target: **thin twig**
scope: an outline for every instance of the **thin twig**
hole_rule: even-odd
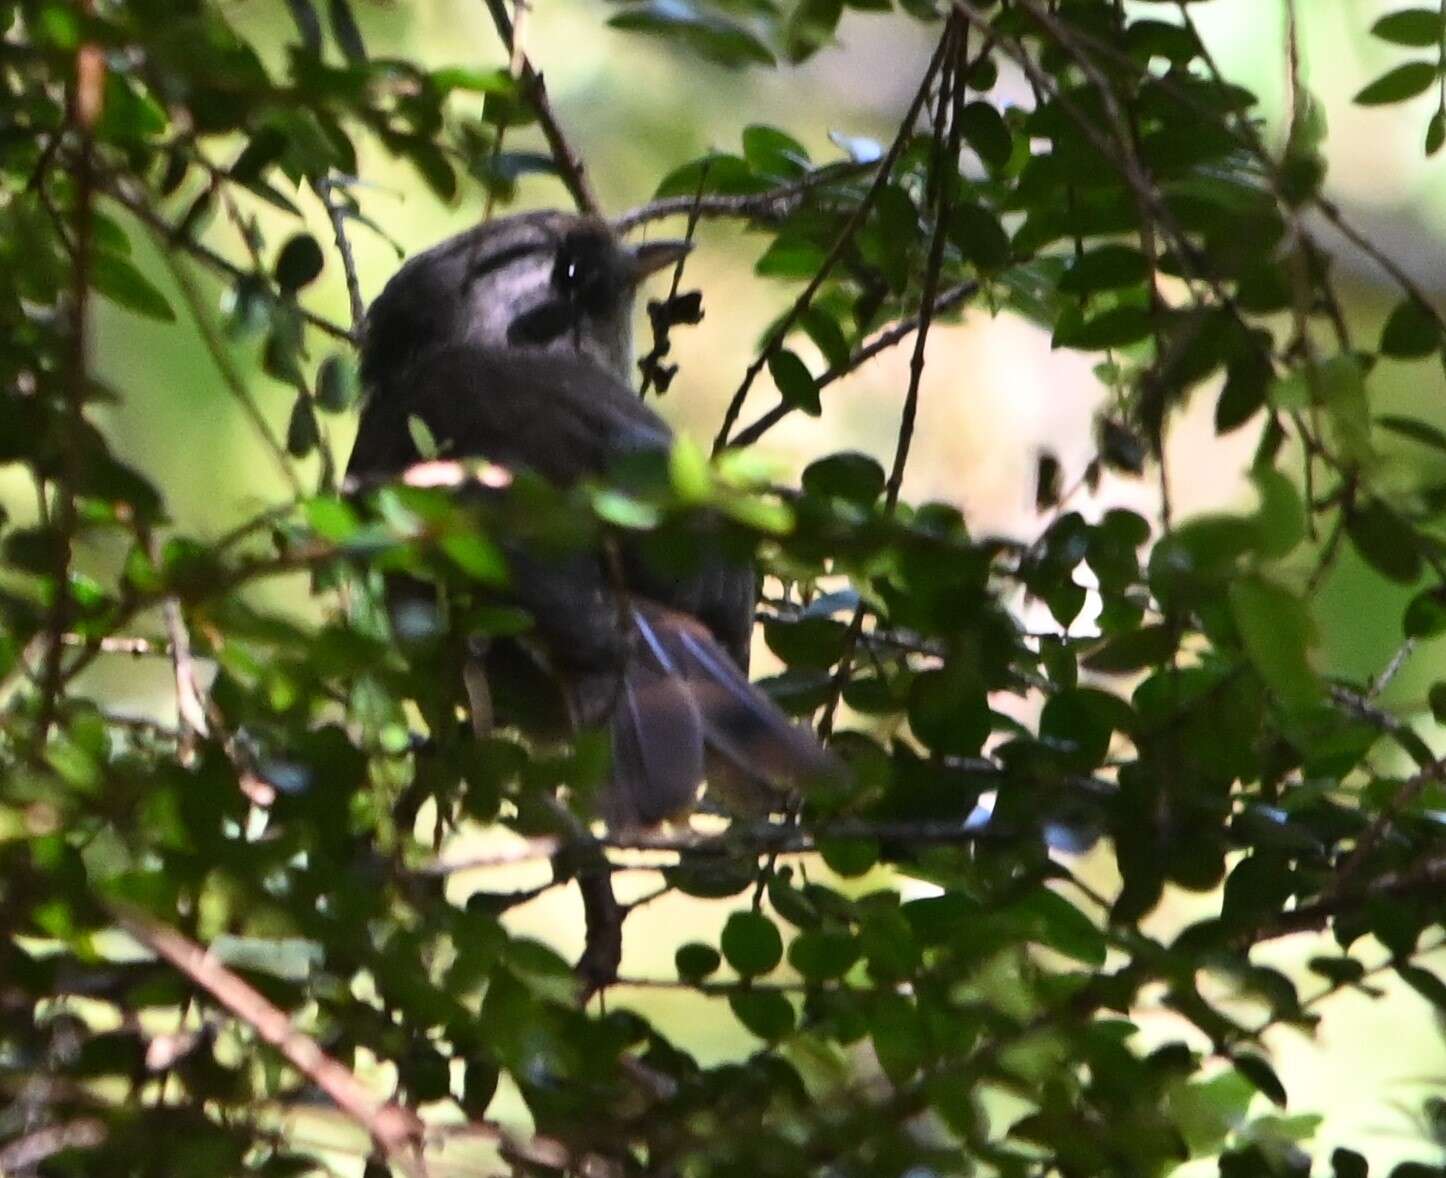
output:
[[[207,315],[204,301],[191,274],[155,230],[157,246],[171,273],[208,352],[221,377],[224,386],[249,420],[295,496],[303,497],[304,490],[286,451],[241,377]]]
[[[68,92],[67,123],[78,134],[79,150],[74,163],[74,217],[66,369],[62,383],[68,422],[61,441],[61,471],[57,483],[57,509],[53,525],[57,534],[53,594],[46,626],[48,637],[41,676],[39,711],[33,745],[37,753],[45,745],[58,708],[63,687],[63,641],[71,606],[70,573],[79,521],[76,489],[84,472],[78,446],[85,427],[85,406],[89,391],[88,352],[89,302],[95,185],[94,128],[101,114],[105,80],[105,59],[100,45],[88,40],[77,51],[74,76]],[[90,14],[90,0],[82,0],[81,12]]]
[[[334,197],[335,183],[331,178],[323,178],[314,182],[314,187],[331,223],[336,247],[342,262],[349,302],[353,336],[359,336],[365,313],[365,304],[362,296],[353,252],[345,227],[346,208]]]
[[[816,386],[820,390],[855,371],[877,355],[902,341],[919,328],[923,316],[915,314],[882,331],[871,340],[861,346],[842,364],[831,368],[817,378]],[[754,443],[797,408],[793,403],[781,402],[736,433],[729,443],[729,447],[742,447]],[[948,312],[972,298],[981,289],[978,281],[968,281],[954,286],[939,294],[933,301],[931,315],[937,316]]]
[[[123,207],[157,235],[162,245],[161,254],[175,267],[172,251],[181,250],[234,282],[254,278],[252,274],[223,255],[177,231],[177,227],[169,222],[152,208],[147,200],[128,191],[124,178],[109,177],[99,186],[102,192]],[[296,310],[306,323],[332,337],[350,343],[356,342],[351,331],[325,317],[298,306]]]
[[[601,207],[587,180],[583,163],[566,138],[551,106],[542,73],[536,70],[526,55],[519,40],[515,38],[513,24],[507,13],[504,0],[484,0],[499,35],[509,54],[525,96],[536,116],[561,180],[581,212],[598,216]]]
[[[832,247],[807,285],[769,335],[760,351],[747,368],[727,407],[712,449],[715,455],[727,446],[731,431],[741,413],[754,381],[811,303],[865,220],[869,211],[888,180],[894,165],[913,132],[914,124],[927,99],[931,84],[944,59],[947,38],[942,36],[900,124],[898,132],[879,165],[869,189],[846,221]]]
[[[395,1103],[378,1100],[349,1069],[325,1053],[315,1040],[295,1029],[289,1017],[202,947],[179,932],[134,909],[115,910],[116,918],[126,931],[211,996],[221,1006],[243,1022],[321,1090],[345,1113],[363,1127],[392,1162],[414,1175],[423,1175],[418,1154],[425,1127],[415,1113]]]
[[[189,635],[179,601],[169,597],[162,606],[164,622],[169,636],[179,727],[179,759],[182,765],[188,765],[194,760],[197,740],[207,736],[209,730],[205,705],[196,676]]]
[[[815,168],[800,179],[760,193],[742,194],[716,194],[662,198],[624,213],[612,222],[615,232],[625,233],[647,223],[674,216],[696,214],[703,218],[736,218],[772,223],[784,220],[798,210],[809,196],[833,184],[863,177],[877,169],[881,161],[860,162],[844,161]]]

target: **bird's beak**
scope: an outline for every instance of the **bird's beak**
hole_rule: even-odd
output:
[[[640,280],[683,259],[692,250],[692,242],[684,240],[658,240],[641,243],[628,249],[635,280]]]

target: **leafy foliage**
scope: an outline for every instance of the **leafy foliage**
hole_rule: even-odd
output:
[[[304,1173],[320,1166],[286,1117],[324,1097],[370,1134],[370,1169],[419,1167],[422,1105],[468,1121],[518,1174],[1159,1174],[1190,1158],[1217,1158],[1221,1175],[1305,1174],[1315,1120],[1293,1112],[1262,1040],[1277,1025],[1316,1031],[1335,997],[1391,971],[1440,1012],[1445,767],[1411,725],[1376,702],[1397,661],[1368,684],[1324,679],[1314,660],[1318,594],[1349,545],[1399,596],[1404,647],[1446,631],[1441,485],[1401,476],[1391,446],[1446,447],[1430,422],[1374,412],[1380,366],[1444,352],[1432,303],[1375,250],[1399,297],[1378,341],[1354,337],[1315,220],[1343,221],[1327,198],[1318,105],[1301,89],[1283,152],[1262,142],[1252,95],[1220,76],[1182,6],[1099,1],[854,5],[931,28],[938,46],[891,144],[844,141],[848,158],[819,164],[782,128],[750,127],[737,150],[681,163],[623,227],[676,215],[727,217],[767,235],[759,278],[802,285],[739,383],[710,464],[682,447],[667,465],[564,494],[518,472],[459,469],[499,491],[481,502],[436,484],[338,488],[322,424],[355,404],[350,331],[307,308],[307,287],[328,267],[350,268],[347,232],[378,227],[353,184],[362,140],[400,157],[443,200],[474,184],[505,205],[524,171],[555,172],[581,202],[590,196],[534,68],[425,70],[367,47],[347,0],[289,2],[296,38],[279,60],[261,55],[235,6],[194,1],[4,2],[0,455],[36,488],[38,521],[0,521],[0,925],[0,1169],[37,1173]],[[501,540],[521,534],[563,549],[596,546],[624,529],[687,561],[718,547],[760,559],[764,639],[787,669],[767,685],[784,706],[829,734],[852,779],[807,795],[797,813],[647,839],[584,825],[605,754],[591,733],[560,749],[463,731],[458,635],[518,633],[529,621],[488,594],[508,576]],[[1088,473],[1159,471],[1173,415],[1191,395],[1215,396],[1218,429],[1258,433],[1251,509],[1187,520],[1074,510],[1044,463],[1038,491],[1049,522],[1028,545],[975,535],[956,508],[900,498],[930,323],[971,300],[1043,325],[1057,346],[1095,354],[1112,393]],[[88,311],[95,295],[161,323],[181,312],[132,258],[142,235],[165,245],[184,295],[198,266],[228,282],[230,327],[297,396],[283,435],[253,412],[294,495],[216,543],[170,525],[165,491],[117,457],[98,422],[111,394],[88,371]],[[680,929],[671,984],[704,996],[760,1040],[746,1060],[705,1066],[632,1011],[588,1003],[570,963],[507,924],[535,892],[448,897],[446,843],[454,831],[496,825],[529,837],[560,885],[608,876],[613,850],[647,849],[664,890],[730,906],[718,936]],[[822,456],[783,494],[736,448],[794,410],[818,414],[833,382],[891,344],[917,349],[893,468],[854,453]],[[683,52],[754,69],[826,51],[843,5],[626,0],[608,18],[649,52]],[[176,727],[127,721],[85,690],[86,667],[137,652],[170,659],[179,701]],[[308,626],[258,608],[245,591],[261,578],[308,572],[324,618]],[[300,228],[272,243],[233,199],[242,192],[289,215],[319,200],[337,230],[334,250]],[[1251,957],[1259,944],[1306,929],[1330,932],[1305,984]],[[378,598],[385,574],[436,583],[444,606],[390,628]],[[1443,71],[1430,56],[1392,67],[1358,101],[1387,105],[1431,88]],[[1166,939],[1142,923],[1173,887],[1214,896],[1213,913]],[[1388,13],[1372,30],[1391,45],[1439,50],[1440,12]],[[1121,886],[1099,896],[1072,873],[1072,854],[1112,856]],[[241,229],[242,258],[219,255],[199,234],[219,214]],[[504,1089],[521,1093],[534,1127],[490,1122]],[[697,321],[697,301],[656,306],[654,326]],[[1040,601],[1056,625],[1026,631],[1011,603]],[[1036,101],[1006,108],[997,84],[1022,73]],[[753,419],[746,409],[766,371],[780,402]],[[1336,1175],[1366,1174],[1364,1157],[1343,1147],[1329,1158]],[[1175,1030],[1156,1044],[1139,1024],[1162,1010]],[[314,488],[291,459],[320,453]],[[548,151],[515,150],[535,123]]]

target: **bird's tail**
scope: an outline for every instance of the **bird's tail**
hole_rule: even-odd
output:
[[[780,794],[812,780],[839,777],[843,765],[751,683],[703,625],[692,618],[642,599],[630,605],[638,642],[620,683],[615,682],[611,719],[614,769],[603,812],[610,824],[622,826],[650,825],[686,812],[693,805],[708,762],[721,762],[731,770]]]

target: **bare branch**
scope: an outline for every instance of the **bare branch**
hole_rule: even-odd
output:
[[[528,103],[533,109],[561,179],[579,210],[585,213],[598,215],[601,207],[586,178],[583,163],[566,138],[551,106],[543,76],[530,62],[508,16],[504,0],[484,0],[499,35],[509,54],[514,70]]]
[[[833,184],[866,176],[880,166],[879,161],[861,162],[846,161],[816,168],[799,180],[761,193],[743,194],[720,194],[663,198],[624,213],[612,222],[616,232],[625,233],[651,222],[674,216],[696,214],[704,218],[738,218],[766,222],[778,222],[786,219],[805,203],[808,197]]]
[[[882,331],[855,351],[844,364],[831,368],[817,378],[816,385],[820,390],[850,374],[877,355],[902,341],[919,328],[922,316],[915,314]],[[729,443],[729,447],[743,447],[755,442],[796,409],[792,404],[782,402],[739,431]],[[931,316],[944,314],[972,298],[980,288],[979,282],[971,281],[956,285],[941,293],[933,300]]]
[[[163,244],[162,253],[174,271],[177,267],[171,255],[174,250],[181,250],[234,282],[251,277],[250,273],[221,254],[177,231],[176,227],[155,211],[145,199],[128,191],[122,178],[110,177],[101,186],[101,191],[128,211],[157,235]],[[345,328],[325,317],[298,306],[296,311],[306,323],[332,337],[350,343],[355,343],[354,335]]]
[[[365,305],[361,292],[353,252],[345,227],[346,210],[343,204],[334,197],[335,182],[328,177],[314,182],[314,187],[331,223],[336,246],[343,265],[351,315],[353,336],[359,336],[365,313]]]
[[[116,919],[134,937],[212,997],[221,1006],[250,1027],[366,1131],[391,1160],[411,1174],[422,1175],[418,1152],[425,1128],[415,1113],[393,1102],[377,1100],[351,1071],[325,1053],[314,1039],[296,1030],[288,1016],[203,948],[176,931],[135,910],[115,910]]]
[[[912,133],[915,122],[926,101],[931,84],[942,63],[946,48],[946,39],[941,37],[893,141],[879,165],[870,187],[843,227],[828,254],[792,306],[775,327],[755,358],[749,365],[739,386],[731,398],[712,448],[715,454],[727,446],[730,433],[740,415],[754,381],[808,307],[838,262],[889,178],[895,163]]]

